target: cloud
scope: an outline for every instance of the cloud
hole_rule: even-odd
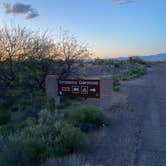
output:
[[[30,12],[26,15],[26,19],[32,19],[39,16],[39,15],[38,11],[32,11],[34,12]]]
[[[111,2],[115,4],[122,5],[132,3],[136,1],[134,0],[110,0]]]
[[[21,15],[25,15],[25,19],[32,19],[39,16],[39,14],[37,10],[33,9],[31,5],[20,3],[16,3],[12,5],[11,3],[3,3],[3,8],[6,14]]]

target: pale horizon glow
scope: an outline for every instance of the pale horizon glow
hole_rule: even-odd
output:
[[[85,0],[51,0],[47,1],[37,0],[1,0],[0,5],[0,25],[10,24],[14,25],[18,24],[35,30],[39,29],[44,30],[49,29],[53,34],[57,32],[60,26],[63,30],[68,30],[78,36],[78,40],[89,43],[89,46],[92,47],[95,57],[106,58],[147,55],[151,55],[163,53],[166,53],[166,18],[165,20],[166,12],[165,8],[166,6],[166,1],[162,0],[135,0],[135,2],[125,4],[111,3],[110,0],[97,0],[93,1]],[[27,10],[23,11],[19,10],[13,10],[16,8],[8,7],[4,8],[3,2],[11,4],[11,6],[19,2],[19,6],[27,7]]]

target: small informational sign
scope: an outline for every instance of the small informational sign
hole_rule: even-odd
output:
[[[76,97],[93,98],[99,98],[100,96],[100,81],[98,80],[66,80],[61,79],[57,80],[58,82],[58,92],[59,96],[71,96]]]

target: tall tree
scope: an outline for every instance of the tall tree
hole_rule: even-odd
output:
[[[79,61],[84,59],[88,59],[90,56],[91,55],[90,50],[87,45],[88,44],[84,44],[77,40],[77,38],[73,35],[72,35],[67,31],[65,31],[61,33],[59,41],[57,42],[55,46],[56,48],[56,54],[58,55],[57,58],[64,63],[62,63],[64,68],[62,75],[63,74],[69,74],[71,72],[72,68],[73,67],[75,63],[79,62]]]
[[[7,86],[10,86],[12,83],[16,78],[16,68],[15,64],[16,60],[18,62],[23,60],[26,59],[26,52],[29,46],[30,49],[30,44],[32,34],[33,36],[33,31],[29,31],[25,28],[20,28],[22,27],[18,26],[15,28],[10,28],[6,26],[0,29],[0,60],[1,64],[0,69],[0,79],[4,82],[5,82]]]

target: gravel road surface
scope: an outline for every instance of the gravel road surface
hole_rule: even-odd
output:
[[[147,89],[147,93],[141,95],[146,96],[146,102],[142,102],[140,106],[144,111],[144,115],[143,122],[141,138],[141,145],[138,151],[137,161],[137,165],[140,166],[166,166],[166,67],[157,66],[152,68],[151,69],[146,77],[146,81],[145,84]],[[136,94],[137,96],[137,91]]]
[[[138,79],[127,82],[124,83],[121,91],[114,95],[113,104],[112,109],[108,113],[111,118],[111,122],[107,129],[103,129],[102,134],[98,133],[98,146],[96,146],[88,156],[88,161],[93,165],[114,166],[166,166],[166,67],[162,66],[154,66],[148,70],[148,74]],[[99,139],[101,136],[101,140]]]

